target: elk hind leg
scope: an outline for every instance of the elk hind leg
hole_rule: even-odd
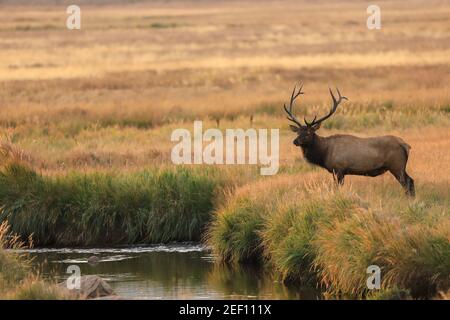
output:
[[[400,184],[401,184],[405,191],[408,196],[410,196],[414,197],[415,195],[414,184],[414,180],[408,175],[404,169],[402,170],[390,170],[390,171]]]
[[[407,194],[410,196],[415,197],[415,191],[414,180],[405,172],[407,188]]]

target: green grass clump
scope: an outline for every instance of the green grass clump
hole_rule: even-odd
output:
[[[263,232],[265,251],[275,269],[281,276],[282,280],[287,281],[299,281],[303,283],[309,283],[313,275],[311,271],[311,266],[314,256],[314,249],[310,243],[315,233],[315,220],[318,215],[322,214],[321,210],[313,205],[304,207],[293,204],[285,207],[275,214],[272,219],[268,220],[267,225]]]
[[[306,198],[295,198],[291,201],[287,200],[280,203],[279,208],[267,221],[266,225],[262,233],[264,241],[265,252],[269,259],[284,281],[289,281],[300,282],[304,284],[311,284],[311,281],[316,281],[316,274],[313,268],[313,264],[317,250],[314,243],[319,228],[324,224],[332,224],[335,219],[344,219],[345,217],[358,211],[361,200],[349,194],[344,194],[332,192],[323,197],[321,194],[308,194]]]
[[[265,211],[258,203],[247,199],[238,199],[225,209],[218,212],[216,218],[211,225],[206,236],[207,242],[221,261],[233,263],[256,260],[261,256],[261,240],[259,232],[263,228]]]
[[[290,184],[282,184],[289,175],[280,175],[278,180],[282,183],[276,183],[268,188],[264,179],[243,186],[230,195],[224,202],[221,207],[217,209],[204,237],[205,242],[210,246],[214,254],[218,257],[221,262],[229,263],[248,262],[255,262],[262,259],[263,248],[262,243],[263,239],[261,233],[265,226],[267,220],[275,209],[274,205],[279,201],[279,197],[286,194],[290,188]]]
[[[193,173],[185,168],[150,170],[134,173],[123,174],[103,173],[83,174],[75,172],[66,175],[50,177],[39,174],[26,166],[14,162],[5,166],[0,172],[0,202],[2,206],[0,213],[0,221],[8,220],[13,232],[25,238],[32,234],[36,245],[54,245],[58,246],[75,245],[101,245],[143,243],[154,243],[174,241],[188,241],[199,240],[204,226],[209,220],[218,183],[218,177],[208,177],[207,173],[197,172]]]

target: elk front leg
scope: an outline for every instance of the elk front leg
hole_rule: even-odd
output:
[[[338,186],[342,186],[344,184],[344,180],[345,174],[341,171],[333,171],[333,177],[335,182]]]

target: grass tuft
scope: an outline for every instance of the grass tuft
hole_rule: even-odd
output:
[[[19,252],[17,250],[33,246],[31,241],[27,244],[21,241],[19,236],[11,232],[10,227],[6,221],[0,224],[0,299],[39,300],[74,299],[75,297],[60,288],[53,283],[44,282],[39,275],[34,274],[31,268],[31,261],[27,255]],[[15,251],[8,251],[5,249],[12,249]]]

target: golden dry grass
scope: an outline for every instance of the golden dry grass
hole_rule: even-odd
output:
[[[446,85],[450,80],[450,5],[442,0],[430,3],[386,1],[382,3],[382,30],[370,32],[366,27],[368,2],[348,1],[337,4],[331,1],[288,1],[257,2],[176,1],[126,4],[120,1],[110,1],[105,5],[93,5],[88,1],[82,2],[82,30],[70,31],[65,28],[66,13],[50,2],[46,6],[4,4],[0,13],[1,26],[0,51],[0,124],[3,146],[17,151],[39,169],[52,172],[70,169],[101,170],[110,168],[131,169],[170,163],[170,132],[177,127],[191,128],[193,119],[204,119],[206,127],[214,127],[219,119],[221,127],[250,127],[249,116],[254,115],[253,127],[282,128],[281,155],[282,171],[307,167],[302,162],[300,152],[291,145],[292,136],[280,109],[295,82],[304,80],[306,93],[297,112],[309,115],[325,111],[329,102],[327,85],[338,85],[350,100],[320,133],[325,135],[338,132],[355,133],[360,135],[399,134],[413,146],[410,167],[412,175],[424,181],[448,181],[450,95]]]
[[[238,188],[218,210],[207,232],[205,239],[221,262],[232,263],[254,261],[262,262],[271,267],[275,275],[285,281],[324,287],[328,291],[339,297],[364,297],[368,292],[366,285],[366,268],[373,264],[382,267],[382,288],[392,290],[396,288],[406,289],[415,297],[433,297],[441,290],[445,292],[448,288],[449,258],[449,204],[450,197],[448,185],[434,183],[421,185],[416,199],[412,200],[404,196],[399,187],[386,182],[370,183],[366,181],[355,181],[338,189],[318,173],[281,175]]]

